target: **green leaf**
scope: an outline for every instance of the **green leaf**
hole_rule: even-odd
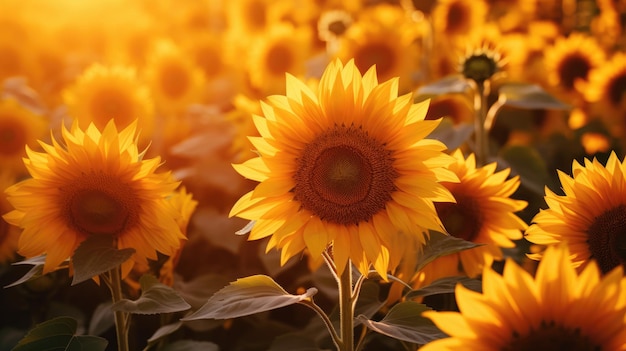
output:
[[[543,195],[545,190],[545,186],[550,184],[550,179],[545,162],[541,155],[533,148],[527,146],[517,145],[513,145],[504,148],[500,150],[499,155],[498,164],[504,167],[511,168],[511,176],[519,175],[523,186],[537,194]]]
[[[106,339],[94,336],[76,336],[77,322],[75,319],[68,317],[58,317],[37,325],[26,334],[18,343],[12,351],[42,351],[53,350],[76,351],[98,351],[105,350],[108,343]]]
[[[519,83],[508,83],[501,86],[498,91],[500,101],[504,101],[502,105],[526,109],[546,109],[567,110],[571,108],[571,106],[564,103],[548,93],[540,86],[535,84]]]
[[[461,284],[470,289],[476,291],[481,291],[482,283],[479,279],[470,278],[465,276],[454,276],[452,277],[447,277],[436,280],[427,286],[416,290],[410,291],[405,297],[408,299],[446,293],[453,293],[457,284]]]
[[[39,255],[31,258],[16,262],[12,263],[12,265],[32,265],[33,267],[20,278],[16,281],[4,287],[7,288],[15,286],[41,277],[43,272],[44,262],[45,264],[46,255]],[[57,269],[61,269],[69,267],[69,260],[65,260]]]
[[[148,314],[169,313],[187,310],[192,307],[179,296],[175,290],[168,286],[159,282],[157,278],[151,275],[143,275],[140,279],[141,295],[137,300],[133,301],[127,299],[123,299],[113,304],[112,309],[115,311],[122,311],[137,314]]]
[[[430,97],[456,93],[465,93],[471,88],[466,79],[461,75],[450,75],[434,82],[420,87],[415,93],[416,101],[420,101]]]
[[[181,340],[171,343],[160,349],[162,351],[219,351],[218,345],[214,343],[206,341]]]
[[[429,263],[439,257],[459,252],[464,250],[471,249],[475,247],[482,246],[482,244],[473,243],[456,237],[433,231],[430,231],[430,238],[426,243],[423,250],[419,256],[416,268],[416,272],[420,271]]]
[[[112,246],[112,237],[105,235],[91,235],[84,241],[76,249],[72,258],[74,274],[71,286],[90,279],[95,276],[108,271],[120,265],[131,257],[136,250],[132,248],[127,248],[119,250]]]
[[[168,324],[161,327],[147,340],[148,344],[144,349],[144,351],[148,350],[152,345],[153,345],[161,338],[171,334],[180,329],[180,328],[183,324],[181,321],[169,324]]]
[[[89,324],[89,328],[88,335],[101,335],[114,326],[114,314],[111,308],[112,304],[111,302],[105,302],[98,305],[92,314],[91,319]]]
[[[464,123],[456,125],[454,123],[450,118],[446,117],[445,116],[435,130],[427,137],[438,140],[442,142],[447,146],[450,151],[458,148],[466,142],[472,135],[474,131],[474,125],[469,123]]]
[[[407,301],[396,304],[392,307],[381,321],[373,321],[362,315],[356,317],[360,321],[370,329],[393,338],[421,345],[440,338],[446,337],[446,334],[439,330],[429,319],[422,316],[423,312],[431,309],[425,305],[412,301]]]
[[[288,293],[270,277],[265,275],[255,275],[243,278],[231,283],[217,292],[197,311],[181,320],[186,321],[200,319],[225,319],[234,318],[271,310],[294,304],[309,298],[317,293],[317,288],[311,288],[301,295],[292,295]]]

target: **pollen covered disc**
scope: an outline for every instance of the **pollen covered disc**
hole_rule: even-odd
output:
[[[391,199],[391,193],[395,190],[394,181],[397,177],[397,173],[394,169],[391,154],[382,144],[358,128],[341,126],[336,127],[320,135],[303,150],[295,175],[296,186],[294,190],[296,199],[301,202],[302,207],[309,210],[324,220],[339,224],[356,224],[370,219],[375,214],[385,208],[385,204]]]

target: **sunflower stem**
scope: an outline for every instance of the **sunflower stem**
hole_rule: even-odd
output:
[[[129,343],[128,339],[129,325],[129,319],[127,313],[123,311],[114,311],[115,319],[116,334],[118,346],[118,351],[129,351]],[[122,291],[121,267],[117,266],[109,271],[109,286],[113,304],[123,299]]]
[[[474,81],[476,88],[476,92],[474,100],[475,118],[474,117],[475,140],[475,149],[476,163],[478,167],[485,165],[489,154],[488,145],[488,135],[485,126],[485,122],[487,115],[487,98],[489,94],[489,81],[487,80],[483,82]]]
[[[340,276],[339,283],[339,297],[340,319],[341,347],[339,351],[354,351],[354,309],[352,291],[352,269],[351,262],[349,259]]]
[[[328,316],[313,300],[312,298],[305,300],[299,302],[299,303],[311,309],[317,313],[321,318],[330,334],[331,338],[333,342],[339,351],[341,349],[342,345],[340,338],[335,329],[332,322]]]

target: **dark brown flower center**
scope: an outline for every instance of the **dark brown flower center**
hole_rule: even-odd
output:
[[[562,85],[568,89],[573,89],[576,79],[586,79],[591,66],[589,60],[581,54],[577,53],[573,53],[564,58],[557,69],[558,74]]]
[[[445,31],[449,34],[459,34],[467,30],[468,25],[469,27],[470,9],[466,5],[461,2],[455,2],[450,5],[447,13],[446,20],[446,26]]]
[[[303,208],[308,210],[323,220],[333,223],[344,225],[357,224],[371,219],[375,214],[384,209],[387,202],[391,200],[391,194],[396,190],[394,182],[398,175],[393,166],[391,151],[387,150],[384,145],[361,129],[353,126],[337,126],[320,135],[305,147],[299,159],[294,178],[296,185],[294,189],[295,199],[300,202]]]
[[[390,44],[381,42],[373,42],[364,45],[360,48],[359,48],[355,54],[354,61],[360,72],[363,74],[374,65],[376,65],[376,70],[378,74],[378,77],[386,77],[390,75],[396,62],[395,52],[393,48]]]
[[[449,234],[455,237],[470,241],[474,241],[480,233],[483,221],[483,216],[480,210],[480,205],[474,197],[456,193],[452,191],[457,203],[435,203],[435,205],[438,215]]]
[[[588,242],[591,258],[595,259],[603,273],[607,273],[614,268],[620,265],[626,266],[626,205],[621,205],[617,207],[609,210],[597,217],[588,229]]]
[[[190,78],[185,68],[178,64],[172,62],[167,64],[162,68],[160,81],[162,90],[169,98],[176,99],[184,95],[188,90],[190,86]]]
[[[131,186],[103,173],[92,172],[77,180],[72,184],[60,187],[61,199],[61,208],[69,226],[77,231],[86,235],[97,234],[118,235],[126,231],[138,222],[138,214],[139,200]]]
[[[482,53],[483,54],[477,54],[467,57],[463,63],[462,73],[466,78],[471,79],[479,83],[483,83],[486,80],[490,78],[497,72],[498,68],[497,61],[493,58],[486,54]]]
[[[500,348],[501,351],[559,351],[563,350],[572,351],[602,351],[602,346],[597,344],[587,335],[582,335],[580,329],[570,329],[552,322],[542,322],[538,330],[532,330],[526,335],[520,335],[514,331],[509,345]]]
[[[293,62],[293,57],[292,53],[290,49],[284,45],[279,43],[273,46],[268,50],[266,58],[266,66],[269,72],[275,75],[281,75],[281,77],[292,68]]]
[[[618,107],[622,105],[622,102],[625,97],[626,93],[626,71],[623,71],[622,73],[612,79],[608,85],[607,92],[609,100],[613,106]]]

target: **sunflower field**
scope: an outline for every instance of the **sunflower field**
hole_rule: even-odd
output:
[[[92,0],[0,0],[0,272],[0,351],[201,351],[403,351],[474,350],[497,351],[626,351],[626,0]]]

